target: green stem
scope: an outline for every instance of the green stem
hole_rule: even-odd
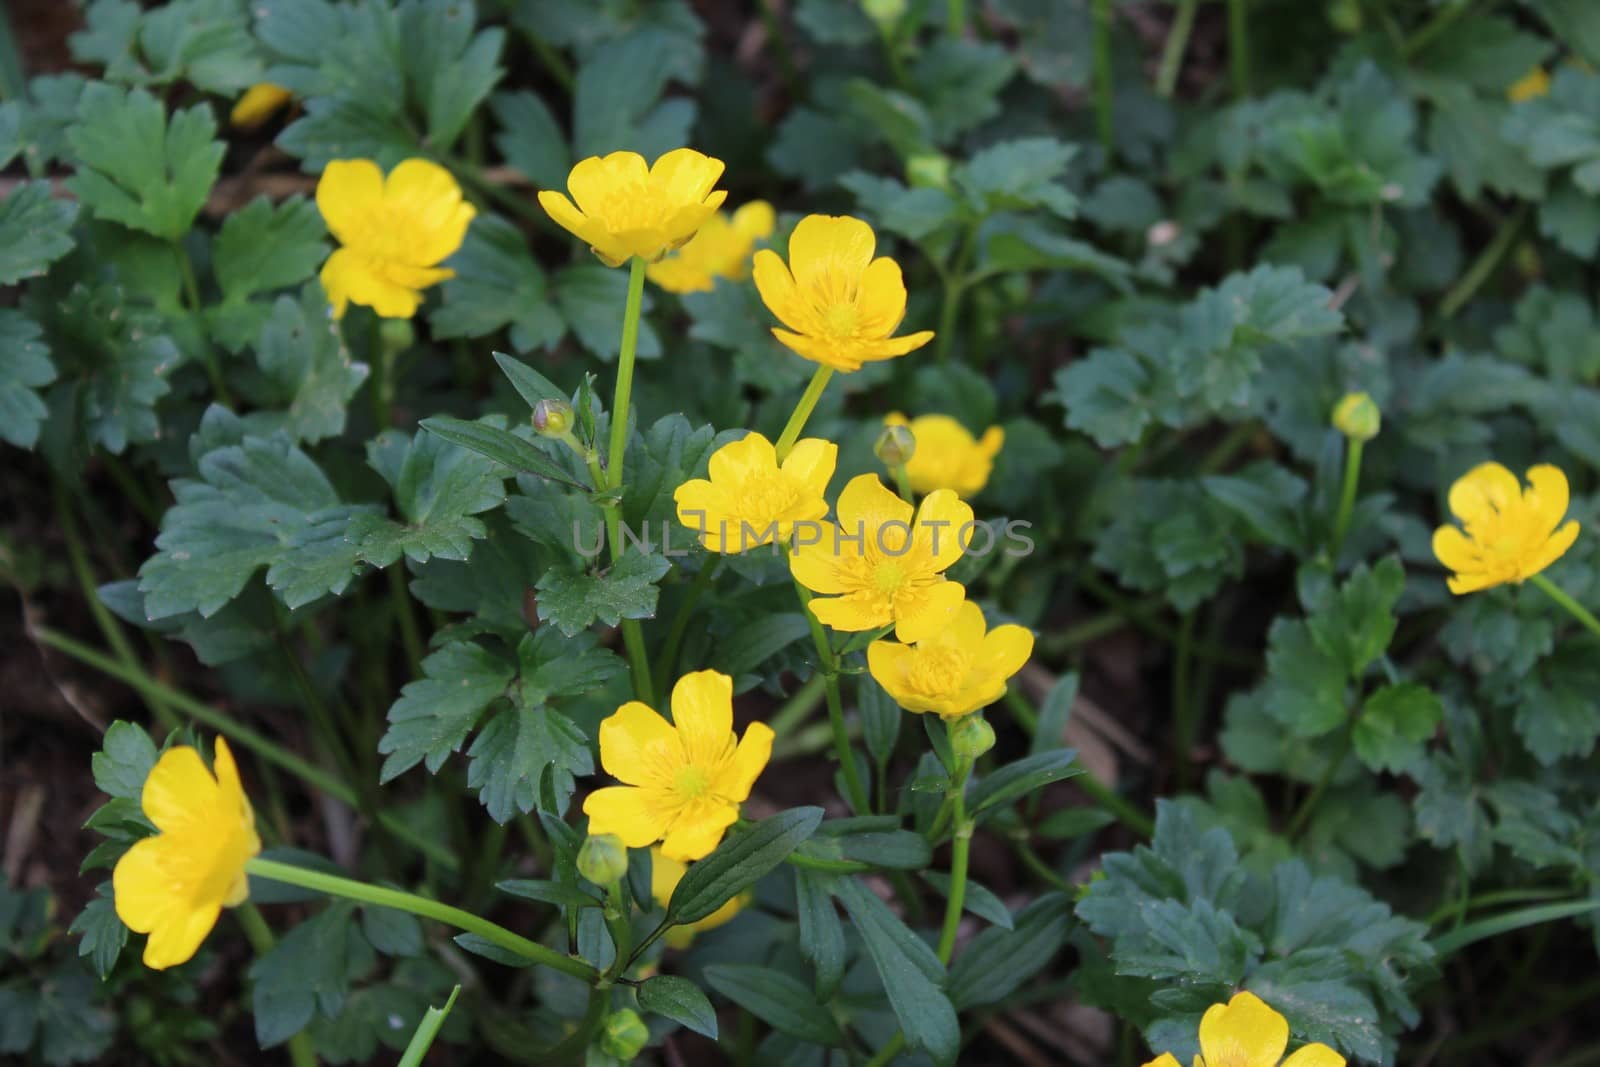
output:
[[[656,666],[655,688],[664,693],[669,689],[670,675],[675,669],[680,647],[693,615],[693,611],[718,565],[718,561],[705,559],[686,592],[682,603],[675,614]]]
[[[959,39],[965,35],[967,19],[965,0],[947,0],[946,21],[947,32],[950,37]]]
[[[950,962],[965,898],[971,840],[975,825],[967,818],[965,808],[965,789],[971,766],[971,760],[962,760],[955,780],[949,794],[955,829],[952,847],[952,860],[948,897],[937,952],[940,962],[947,966]]]
[[[831,367],[819,365],[778,438],[775,447],[777,461],[781,464],[794,446],[822,395],[834,372]]]
[[[256,906],[247,901],[235,909],[235,914],[257,957],[263,957],[273,950],[275,939],[270,928]],[[301,1030],[288,1040],[288,1049],[293,1067],[317,1067],[318,1061],[309,1031]]]
[[[1166,38],[1156,80],[1156,91],[1160,96],[1169,98],[1173,95],[1195,21],[1200,0],[1180,0]]]
[[[4,6],[0,4],[0,101],[20,99],[25,95],[26,83],[24,68],[9,19]]]
[[[1228,32],[1231,74],[1235,96],[1243,98],[1250,96],[1250,74],[1251,60],[1250,53],[1248,0],[1228,0]]]
[[[824,696],[825,676],[819,672],[808,679],[782,704],[767,722],[777,738],[785,738],[805,720]]]
[[[638,620],[623,618],[620,627],[629,663],[635,697],[647,705],[654,706],[654,690],[647,648],[645,644],[642,629]],[[617,503],[613,501],[602,506],[611,558],[614,565],[620,559],[623,552],[620,513]]]
[[[229,409],[234,409],[234,402],[228,389],[214,348],[205,338],[204,331],[200,330],[197,335],[200,339],[201,357],[207,376],[217,401]],[[191,314],[198,316],[202,308],[202,302],[196,276],[191,259],[181,240],[174,240],[172,244],[179,268],[186,305]]]
[[[892,473],[896,486],[898,494],[904,502],[916,506],[916,498],[908,477],[907,469],[905,464],[900,464],[892,467]]]
[[[1355,725],[1360,715],[1356,713],[1349,716],[1341,734],[1337,750],[1330,760],[1310,793],[1294,814],[1284,834],[1291,842],[1297,840],[1308,825],[1311,817],[1351,750]]]
[[[1403,49],[1403,55],[1408,58],[1420,52],[1445,32],[1474,6],[1475,0],[1456,0],[1456,2],[1440,9],[1414,34],[1408,38]]]
[[[867,1062],[866,1067],[885,1067],[906,1048],[906,1040],[903,1032],[898,1032]]]
[[[629,412],[641,313],[646,264],[642,258],[635,256],[630,260],[628,285],[619,355],[617,382],[611,416],[606,488],[614,491],[622,487]]]
[[[1428,926],[1438,926],[1476,909],[1501,905],[1555,900],[1570,897],[1571,890],[1565,888],[1549,887],[1498,890],[1451,901],[1435,910],[1426,920]]]
[[[1351,437],[1347,442],[1346,460],[1340,497],[1330,541],[1330,558],[1336,566],[1351,519],[1357,496],[1364,446],[1364,441]]]
[[[759,15],[768,41],[776,57],[780,73],[790,96],[797,96],[798,77],[792,53],[778,18],[773,9],[773,0],[758,0],[757,4]]]
[[[1130,829],[1146,838],[1152,837],[1154,830],[1153,819],[1119,794],[1086,772],[1071,779],[1072,783],[1093,799],[1099,807]],[[1005,699],[1014,712],[1027,724],[1031,734],[1037,722],[1038,714],[1029,701],[1014,687],[1008,687]]]
[[[1098,138],[1109,156],[1114,149],[1113,96],[1114,92],[1111,47],[1112,7],[1111,0],[1093,0],[1092,19],[1092,75]]]
[[[575,78],[571,66],[555,48],[532,30],[524,29],[524,35],[530,46],[545,68],[566,91],[572,92],[575,86]]]
[[[1178,791],[1182,792],[1188,786],[1190,774],[1190,755],[1196,736],[1195,705],[1190,693],[1192,657],[1196,613],[1192,609],[1182,614],[1178,630],[1173,677],[1174,735],[1175,762]]]
[[[1545,575],[1541,573],[1532,576],[1529,580],[1554,600],[1578,621],[1597,636],[1600,636],[1600,621],[1586,609]]]
[[[629,903],[623,893],[622,879],[618,878],[607,887],[607,899],[603,917],[614,946],[614,961],[604,976],[606,980],[613,983],[624,974],[630,959],[632,928]]]
[[[561,954],[472,913],[414,894],[256,857],[246,862],[246,871],[255,876],[360,902],[389,908],[432,919],[480,937],[520,957],[591,983],[597,982],[600,976],[594,967],[580,959]]]
[[[163,510],[145,489],[120,457],[103,451],[98,458],[123,495],[152,527],[160,527]]]
[[[257,757],[294,775],[312,787],[354,808],[359,807],[356,791],[333,775],[301,758],[263,735],[188,695],[165,685],[148,676],[135,664],[124,665],[69,637],[44,628],[35,628],[30,632],[33,639],[128,685],[143,697],[163,700],[177,710],[252,751]],[[389,831],[448,869],[455,870],[459,864],[450,850],[390,813],[383,813],[379,819]]]
[[[423,676],[422,661],[424,657],[424,646],[405,580],[405,565],[403,561],[397,561],[385,571],[393,612],[401,634],[402,643],[413,680]]]
[[[1020,839],[1015,842],[1017,853],[1027,867],[1053,888],[1065,892],[1073,892],[1073,887],[1042,859],[1027,840]]]
[[[1531,203],[1524,202],[1502,222],[1495,236],[1465,273],[1440,301],[1439,314],[1442,320],[1450,319],[1475,296],[1477,292],[1496,272],[1518,238],[1531,213]]]
[[[849,801],[856,814],[868,814],[871,809],[869,797],[861,780],[852,749],[847,725],[844,717],[837,665],[826,632],[810,608],[811,593],[795,579],[794,586],[804,614],[808,622],[819,657],[820,672],[823,676],[831,730],[835,749],[840,762]]]

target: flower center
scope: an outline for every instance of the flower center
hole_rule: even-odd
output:
[[[962,686],[972,665],[973,655],[961,649],[942,645],[929,648],[920,648],[910,662],[906,681],[913,690],[928,695],[943,695],[959,690]]]
[[[798,502],[800,494],[795,482],[779,470],[747,477],[739,487],[737,498],[744,514],[770,520],[774,520],[786,513]]]
[[[829,335],[836,337],[853,337],[858,330],[859,316],[855,303],[834,303],[827,307],[824,313],[824,324]]]
[[[877,564],[873,574],[873,581],[877,590],[883,594],[892,596],[906,581],[906,573],[901,564],[895,560],[885,560]]]
[[[674,788],[681,798],[687,800],[695,800],[706,794],[709,788],[709,780],[704,771],[695,766],[685,766],[678,771],[674,780]]]

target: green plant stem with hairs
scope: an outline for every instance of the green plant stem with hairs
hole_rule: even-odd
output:
[[[774,445],[777,461],[780,465],[786,458],[796,443],[834,373],[833,368],[819,364],[806,388]]]

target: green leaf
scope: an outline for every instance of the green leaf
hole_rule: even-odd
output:
[[[893,754],[904,718],[902,710],[871,674],[863,674],[858,678],[857,699],[862,725],[863,739],[869,752],[878,764],[885,764]]]
[[[1128,277],[1133,273],[1127,263],[1084,242],[1027,221],[1010,220],[987,228],[978,270],[982,275],[1043,270],[1056,271],[1074,271],[1093,274],[1120,293],[1129,294],[1133,290]]]
[[[779,1031],[806,1042],[827,1046],[842,1045],[845,1037],[827,1008],[815,1000],[811,990],[798,980],[783,972],[760,966],[733,964],[715,964],[704,969],[705,979],[716,991]]]
[[[564,908],[602,907],[606,902],[570,884],[549,880],[512,879],[496,882],[496,888],[511,895]]]
[[[693,73],[685,67],[699,65],[680,36],[646,25],[607,41],[590,51],[578,68],[573,93],[573,150],[579,158],[621,150],[634,150],[650,161],[670,149],[686,143],[696,108],[690,99],[675,99],[658,102],[669,81]]]
[[[1039,754],[1065,747],[1065,733],[1079,690],[1080,676],[1075,670],[1060,676],[1047,694],[1041,706],[1030,748],[1031,754]]]
[[[213,247],[213,268],[225,302],[242,302],[254,295],[298,286],[314,275],[327,255],[326,230],[316,205],[297,194],[275,205],[264,195],[226,216]]]
[[[924,103],[931,119],[936,142],[943,144],[1001,113],[1001,92],[1017,71],[1017,63],[1008,49],[997,43],[941,36],[920,52],[911,74],[918,96]]]
[[[1076,749],[1056,749],[1035,754],[1009,764],[980,779],[972,792],[970,811],[975,816],[989,809],[1009,804],[1047,785],[1085,773],[1081,766],[1076,765]]]
[[[599,621],[611,626],[618,626],[622,619],[643,619],[654,617],[659,591],[658,582],[670,568],[672,562],[664,556],[635,551],[623,554],[609,569],[597,574],[574,573],[558,570],[549,571],[537,582],[539,618],[553,624],[571,636]]]
[[[490,107],[500,127],[494,138],[495,147],[510,165],[531,180],[540,189],[563,190],[573,161],[571,151],[559,124],[542,99],[531,91],[496,93],[490,100]]]
[[[1428,687],[1413,683],[1383,686],[1369,696],[1354,727],[1352,738],[1355,752],[1364,764],[1372,770],[1404,771],[1420,754],[1422,743],[1432,736],[1443,717],[1443,705]]]
[[[407,683],[388,713],[389,727],[379,742],[378,751],[387,757],[379,774],[384,784],[424,760],[430,773],[436,773],[451,753],[457,751],[490,704],[503,694],[515,676],[513,666],[474,642],[462,641],[444,645],[422,661],[425,678]]]
[[[1071,924],[1071,901],[1065,894],[1051,893],[1038,898],[999,928],[982,931],[968,943],[950,969],[948,987],[951,1002],[960,1011],[1000,1001],[1018,989],[1051,961],[1064,943]]]
[[[519,706],[500,712],[488,721],[469,748],[468,787],[479,790],[479,798],[494,821],[504,824],[517,812],[545,811],[558,816],[565,813],[575,787],[575,777],[592,775],[595,767],[586,736],[562,713],[546,706]]]
[[[1297,552],[1305,550],[1307,538],[1303,517],[1305,513],[1304,501],[1308,488],[1304,481],[1284,468],[1266,463],[1257,463],[1235,475],[1202,477],[1201,483],[1206,492],[1241,520],[1255,537],[1267,544]]]
[[[805,616],[797,612],[783,612],[766,615],[739,629],[716,647],[712,660],[713,666],[736,679],[753,672],[762,664],[788,646],[805,639],[810,635],[810,625]]]
[[[794,849],[813,834],[821,823],[823,811],[816,807],[798,807],[773,815],[728,838],[709,856],[691,866],[674,891],[667,908],[665,922],[675,925],[694,923],[708,916],[783,862]]]
[[[305,285],[298,300],[284,294],[274,303],[256,342],[256,358],[265,382],[256,399],[265,406],[284,408],[282,427],[295,441],[313,443],[343,433],[349,401],[369,376],[368,365],[353,361],[336,325],[329,316],[326,300],[318,284]]]
[[[565,268],[556,274],[553,285],[555,300],[562,316],[582,346],[605,362],[616,361],[620,352],[620,324],[626,301],[628,272],[591,263]],[[640,359],[655,359],[662,354],[661,342],[647,319],[641,318],[636,353]],[[654,302],[648,285],[643,296],[642,312],[650,311]]]
[[[1301,620],[1279,619],[1273,623],[1268,634],[1268,677],[1264,690],[1270,714],[1297,737],[1318,737],[1339,727],[1347,718],[1347,673],[1341,661],[1317,644],[1309,626]]]
[[[454,986],[443,1007],[429,1007],[405,1049],[397,1067],[419,1067],[453,1007],[461,989],[459,984]]]
[[[715,1041],[718,1035],[716,1014],[708,998],[694,983],[684,978],[668,975],[658,975],[647,979],[636,987],[636,994],[640,1008],[646,1012],[660,1015]],[[708,973],[707,980],[713,981]]]
[[[796,867],[795,871],[796,899],[800,952],[815,968],[817,995],[826,1001],[837,990],[845,972],[847,956],[843,927],[832,899],[834,876]]]
[[[839,879],[834,892],[847,911],[873,962],[909,1046],[926,1051],[938,1064],[953,1064],[959,1047],[960,1029],[954,1008],[942,989],[946,971],[931,948],[897,918],[887,905],[854,877]]]
[[[111,797],[135,801],[140,799],[145,781],[159,756],[156,746],[144,729],[135,723],[119,720],[113,722],[102,737],[100,750],[90,759],[96,787]]]
[[[1359,678],[1369,665],[1386,650],[1398,623],[1393,611],[1405,586],[1404,570],[1396,557],[1386,557],[1374,566],[1360,565],[1324,604],[1315,605],[1308,622],[1313,637],[1319,647],[1342,664],[1352,679]]]
[[[31,449],[39,437],[40,427],[49,412],[36,390],[50,384],[57,375],[38,324],[14,309],[0,309],[0,438],[17,447]]]
[[[1085,357],[1057,372],[1054,380],[1055,390],[1050,398],[1065,409],[1065,425],[1088,435],[1104,449],[1138,441],[1153,417],[1147,398],[1150,381],[1148,372],[1135,356],[1118,348],[1095,348]]]
[[[126,943],[129,931],[117,915],[111,885],[106,883],[97,888],[96,895],[73,921],[68,932],[79,936],[78,956],[88,958],[96,976],[103,980],[110,975]]]
[[[196,479],[179,478],[171,484],[177,502],[163,517],[156,554],[140,568],[140,591],[144,593],[147,618],[155,620],[194,610],[207,619],[236,597],[256,570],[267,567],[267,581],[292,606],[347,588],[359,565],[352,548],[341,540],[353,509],[341,505],[331,484],[314,462],[281,433],[265,438],[245,437],[241,443],[211,450],[199,458]]]
[[[996,926],[1009,930],[1013,928],[1012,916],[1002,901],[991,891],[969,878],[966,883],[963,905],[964,910],[983,919]],[[948,899],[951,881],[950,876],[942,872],[927,870],[920,872],[920,877],[930,885],[942,896]]]
[[[489,416],[482,420],[473,422],[446,416],[435,416],[421,421],[420,426],[431,434],[484,456],[516,471],[531,474],[577,488],[586,488],[573,480],[557,463],[527,440],[505,429],[499,416]]]
[[[52,199],[50,185],[44,182],[22,182],[0,202],[0,286],[14,285],[26,279],[40,276],[53,263],[69,252],[75,246],[71,232],[78,210],[76,202]]]
[[[482,337],[509,326],[511,346],[521,354],[556,343],[565,329],[559,315],[547,298],[544,273],[527,248],[525,238],[517,228],[497,215],[480,215],[471,226],[460,249],[443,264],[456,274],[442,285],[443,302],[432,311],[431,322],[437,337]]]
[[[263,66],[250,31],[249,16],[244,6],[234,0],[176,0],[142,14],[137,4],[121,0],[97,0],[87,11],[87,28],[71,37],[72,54],[80,60],[105,66],[106,79],[138,85],[163,85],[181,79],[207,92],[229,96],[261,80]]]
[[[217,127],[208,106],[196,105],[167,118],[160,102],[143,90],[124,91],[103,83],[88,84],[78,103],[77,122],[66,134],[79,162],[79,170],[67,180],[68,187],[93,214],[173,242],[189,231],[219,173],[225,146],[213,139]]]
[[[473,541],[486,537],[487,529],[476,515],[503,504],[505,468],[477,451],[459,447],[438,434],[421,432],[408,439],[398,431],[388,431],[368,444],[369,463],[391,485],[402,523],[365,513],[352,517],[345,538],[358,547],[358,558],[382,569],[393,564],[403,555],[420,564],[434,556],[463,561],[470,555]]]
[[[293,928],[269,951],[250,965],[248,972],[252,982],[252,1005],[257,1041],[264,1049],[281,1043],[307,1027],[318,1013],[329,1018],[337,1017],[344,1007],[352,982],[367,973],[375,962],[373,950],[361,935],[350,904],[340,901]]]
[[[1076,214],[1077,200],[1060,182],[1076,152],[1075,147],[1051,137],[1034,137],[999,142],[982,149],[952,173],[953,182],[967,195],[975,211],[985,214],[997,211],[1043,207],[1062,218],[1071,218]]]
[[[422,928],[417,918],[411,914],[380,906],[363,906],[361,910],[361,927],[363,934],[374,949],[388,956],[411,957],[420,955],[424,947]]]
[[[1548,767],[1564,757],[1586,757],[1593,751],[1600,734],[1600,710],[1593,699],[1596,685],[1600,682],[1600,670],[1592,661],[1592,655],[1563,649],[1543,663],[1537,679],[1527,686],[1517,704],[1514,724],[1528,750],[1542,764]]]
[[[494,352],[494,359],[513,386],[527,403],[531,411],[543,399],[566,401],[569,397],[542,374],[504,353]]]

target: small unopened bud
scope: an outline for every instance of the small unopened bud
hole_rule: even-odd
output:
[[[1345,395],[1334,408],[1331,419],[1333,426],[1348,438],[1357,441],[1365,442],[1377,437],[1381,426],[1381,413],[1378,406],[1366,392],[1359,392]]]
[[[950,184],[951,161],[946,155],[935,153],[915,155],[909,158],[906,165],[907,181],[914,187],[925,187],[946,190]]]
[[[588,836],[578,852],[576,864],[580,875],[597,885],[608,886],[625,876],[628,869],[628,859],[627,850],[620,838],[610,834]]]
[[[394,318],[385,318],[380,321],[379,332],[380,343],[386,352],[399,353],[411,347],[415,340],[415,332],[410,319]]]
[[[542,435],[550,437],[561,437],[570,432],[574,423],[574,409],[566,400],[545,398],[538,401],[532,410],[532,424],[535,430]]]
[[[907,11],[907,0],[861,0],[861,6],[864,13],[881,27],[890,28],[897,24]]]
[[[609,1055],[625,1062],[634,1060],[647,1044],[650,1036],[648,1028],[637,1013],[628,1008],[609,1015],[604,1024],[600,1042],[602,1050]]]
[[[957,720],[950,728],[950,739],[952,750],[959,759],[974,760],[988,752],[994,746],[996,737],[993,727],[979,714],[974,713]]]
[[[891,469],[899,467],[909,462],[915,452],[916,445],[915,438],[909,427],[897,424],[885,426],[877,439],[874,448],[877,458]]]
[[[1360,32],[1363,27],[1363,14],[1359,0],[1331,0],[1326,7],[1326,16],[1331,26],[1339,32],[1352,35]]]

